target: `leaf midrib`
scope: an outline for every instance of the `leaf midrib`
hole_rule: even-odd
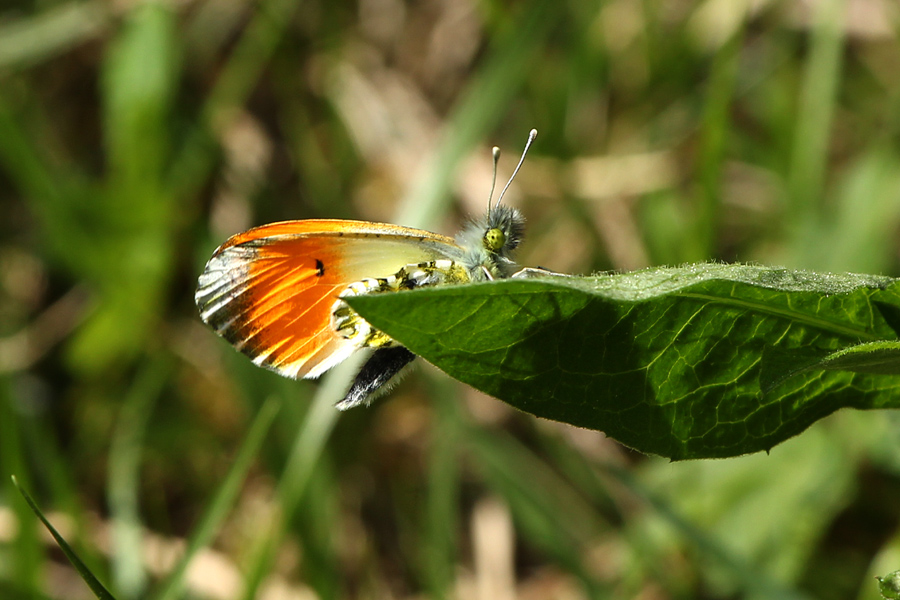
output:
[[[810,315],[786,309],[774,307],[767,304],[737,299],[690,292],[680,292],[678,296],[702,300],[707,302],[728,305],[747,309],[795,321],[842,336],[864,340],[875,341],[882,339],[875,334],[867,330],[841,325],[827,319],[817,318]]]

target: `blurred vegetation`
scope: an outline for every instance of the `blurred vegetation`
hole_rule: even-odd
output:
[[[879,598],[874,576],[900,568],[900,418],[894,413],[839,412],[767,455],[673,464],[636,455],[601,435],[529,417],[423,367],[371,408],[335,413],[346,368],[319,383],[287,381],[257,368],[200,324],[192,300],[196,277],[212,250],[229,235],[252,225],[288,218],[355,217],[454,232],[466,216],[484,209],[490,181],[490,145],[502,146],[501,174],[509,173],[530,127],[541,134],[508,199],[530,218],[520,262],[582,273],[711,259],[900,276],[900,78],[900,12],[889,0],[643,0],[541,2],[214,0],[139,2],[6,0],[0,8],[0,596],[6,598],[86,598],[91,596],[9,482],[13,473],[116,598]]]

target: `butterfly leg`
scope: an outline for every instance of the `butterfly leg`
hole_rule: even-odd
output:
[[[572,275],[550,271],[550,270],[540,267],[525,267],[513,274],[510,278],[520,278],[543,277],[572,277]]]

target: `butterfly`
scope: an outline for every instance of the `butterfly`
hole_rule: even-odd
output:
[[[354,220],[316,219],[279,222],[257,227],[231,237],[213,253],[199,279],[195,299],[202,320],[256,364],[290,378],[316,378],[361,349],[374,350],[357,375],[343,400],[335,405],[342,411],[371,401],[416,355],[371,325],[350,307],[344,298],[364,294],[395,292],[429,286],[474,282],[531,275],[541,269],[521,269],[511,257],[523,237],[525,220],[519,211],[501,203],[538,132],[531,130],[521,160],[493,206],[493,184],[485,217],[472,222],[455,239],[432,232],[395,225]],[[500,150],[494,148],[494,184]]]

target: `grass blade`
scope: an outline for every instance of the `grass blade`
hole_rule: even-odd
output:
[[[238,452],[233,464],[220,487],[188,542],[186,551],[159,594],[155,596],[158,600],[173,600],[180,596],[184,583],[184,578],[188,565],[197,552],[205,546],[219,529],[227,513],[233,504],[250,467],[280,407],[276,400],[270,399],[263,404]]]
[[[99,600],[115,600],[114,596],[101,584],[87,567],[75,553],[66,541],[45,517],[29,494],[20,486],[15,476],[11,476],[13,484],[21,494],[32,510],[50,532],[65,555],[81,576]]]
[[[143,439],[151,412],[169,376],[168,365],[158,359],[150,361],[136,379],[130,392],[122,404],[110,449],[107,496],[112,520],[112,538],[114,551],[112,557],[113,578],[116,583],[116,589],[125,597],[135,598],[142,594],[146,585],[146,576],[142,560],[142,530],[139,512],[139,481]]]

